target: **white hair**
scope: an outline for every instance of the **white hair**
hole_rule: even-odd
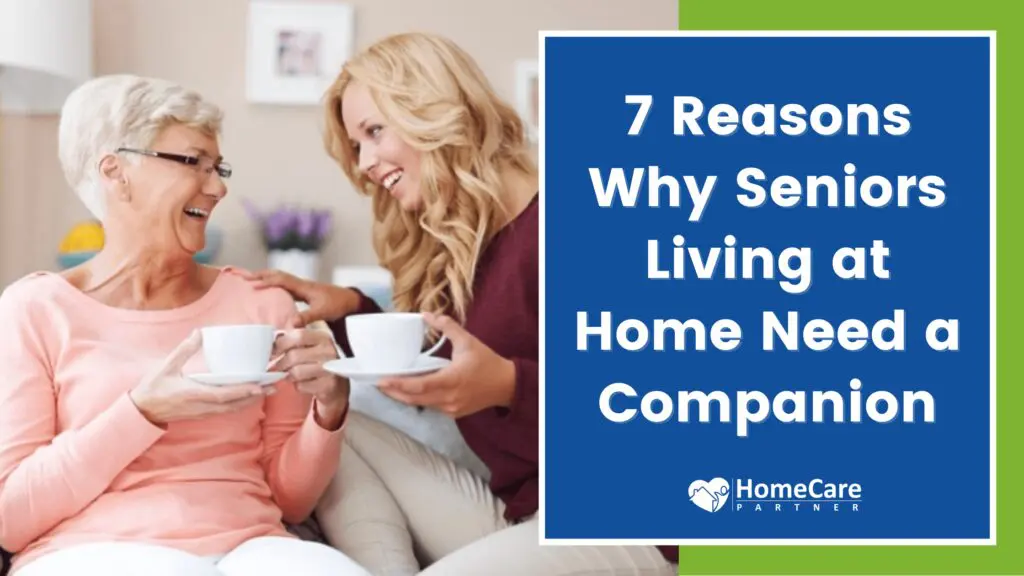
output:
[[[70,94],[63,106],[59,129],[59,157],[66,180],[92,214],[102,222],[106,214],[105,192],[99,177],[99,162],[105,156],[116,152],[119,147],[148,148],[164,128],[174,124],[183,124],[217,136],[220,132],[223,114],[219,107],[206,101],[197,93],[165,80],[127,75],[109,75],[87,81]]]

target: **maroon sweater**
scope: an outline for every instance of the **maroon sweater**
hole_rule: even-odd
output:
[[[538,372],[539,318],[539,200],[535,197],[524,211],[498,232],[480,256],[470,305],[467,310],[465,329],[498,354],[512,361],[516,368],[514,403],[508,408],[490,408],[458,419],[457,424],[467,444],[491,470],[490,488],[506,505],[505,519],[514,522],[537,512],[539,496],[539,395]],[[339,345],[347,355],[351,356],[343,319],[329,324]],[[358,314],[381,310],[372,299],[362,295]],[[679,548],[662,547],[662,554],[675,561]],[[436,355],[450,358],[450,343],[446,343]]]

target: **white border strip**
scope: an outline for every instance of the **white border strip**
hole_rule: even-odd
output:
[[[996,395],[997,391],[996,380],[996,290],[996,181],[997,177],[996,166],[996,75],[997,71],[996,60],[996,38],[994,32],[989,35],[990,55],[990,178],[990,408],[990,539],[993,546],[996,542],[996,517],[997,513],[996,498],[996,418],[997,414]]]
[[[539,142],[538,146],[539,198],[539,416],[539,544],[561,546],[727,546],[732,545],[755,546],[828,546],[832,545],[907,546],[996,545],[996,538],[996,243],[996,31],[747,31],[625,30],[619,31],[603,30],[558,31],[540,30],[539,35]],[[990,537],[983,539],[551,539],[546,536],[545,521],[545,364],[545,269],[545,214],[546,210],[545,161],[545,40],[556,37],[610,38],[739,37],[944,37],[962,38],[980,37],[989,39],[990,53],[990,320]]]
[[[546,459],[545,448],[545,377],[546,355],[546,333],[545,329],[546,307],[545,289],[546,285],[546,240],[545,236],[546,222],[546,201],[545,168],[546,144],[545,95],[546,69],[545,46],[546,33],[542,30],[539,34],[538,81],[538,118],[537,135],[538,139],[539,201],[539,280],[538,371],[538,403],[539,407],[538,420],[539,430],[538,441],[539,469],[538,508],[537,515],[539,540],[542,545],[552,541],[545,538],[545,463]]]

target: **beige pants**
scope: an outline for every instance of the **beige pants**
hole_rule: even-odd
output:
[[[539,546],[536,518],[512,526],[503,518],[504,504],[491,493],[485,481],[395,429],[362,414],[351,413],[339,472],[328,488],[316,511],[329,542],[377,576],[406,576],[419,573],[425,576],[603,576],[670,576],[678,572],[654,547],[585,547]]]

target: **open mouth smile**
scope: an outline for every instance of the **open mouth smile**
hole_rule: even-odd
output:
[[[189,216],[196,219],[203,220],[209,217],[210,212],[199,208],[189,207],[184,209],[184,213]]]

